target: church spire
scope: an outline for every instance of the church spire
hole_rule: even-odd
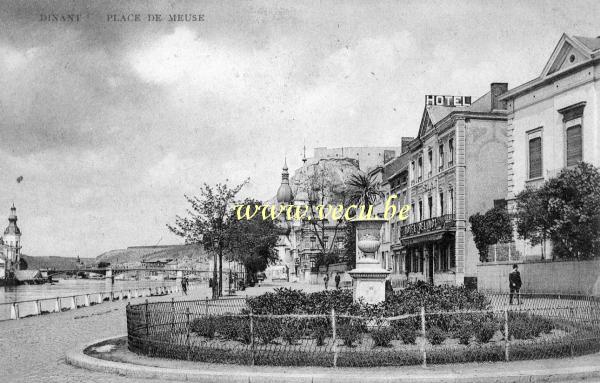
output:
[[[277,196],[276,196],[278,203],[291,203],[293,200],[293,194],[289,182],[289,175],[287,163],[287,159],[284,159],[284,165],[282,171],[282,177],[281,184],[277,192]]]

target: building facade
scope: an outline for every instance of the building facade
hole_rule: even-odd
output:
[[[598,128],[600,115],[600,37],[592,38],[570,36],[563,34],[538,78],[510,90],[501,97],[502,101],[506,102],[508,111],[508,171],[507,176],[508,188],[507,197],[509,209],[514,209],[514,198],[527,187],[536,187],[555,176],[564,168],[574,166],[581,160],[600,167],[600,132]],[[515,250],[509,260],[551,258],[552,254],[551,244],[531,247],[525,240],[516,240]]]
[[[407,281],[423,280],[436,284],[470,284],[476,281],[476,266],[480,258],[468,226],[468,219],[472,214],[485,211],[492,207],[494,199],[504,199],[506,194],[506,128],[507,112],[504,104],[498,97],[507,90],[507,83],[493,83],[488,93],[466,107],[425,106],[417,138],[411,142],[409,152],[407,200],[411,207],[410,222],[399,224],[399,244],[392,245],[403,259],[403,270]]]

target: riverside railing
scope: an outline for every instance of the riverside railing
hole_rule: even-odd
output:
[[[138,298],[143,297],[162,296],[182,291],[177,284],[168,285],[149,287],[132,288],[117,290],[85,293],[55,297],[42,298],[26,300],[22,300],[13,302],[0,303],[0,321],[9,320],[16,320],[27,317],[67,311],[113,301]],[[200,287],[200,284],[195,284],[191,283],[188,287],[189,291]]]
[[[489,310],[435,311],[422,308],[412,313],[388,317],[347,315],[333,310],[328,314],[255,315],[251,312],[243,299],[155,302],[127,305],[128,349],[144,355],[216,363],[229,363],[253,365],[281,365],[349,367],[419,365],[451,363],[505,361],[565,357],[571,357],[600,351],[600,300],[588,297],[537,295],[522,296],[522,305],[506,305],[508,297],[498,295],[493,297]]]

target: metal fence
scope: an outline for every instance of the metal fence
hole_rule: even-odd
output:
[[[378,317],[351,316],[333,311],[327,315],[255,315],[249,312],[244,299],[230,299],[195,301],[177,301],[128,305],[127,310],[128,340],[130,350],[144,355],[218,363],[232,363],[252,365],[277,365],[349,367],[417,365],[481,361],[505,361],[575,356],[600,351],[600,303],[596,298],[573,296],[528,295],[520,297],[522,304],[508,305],[509,295],[490,295],[490,309],[477,311],[429,312],[423,307],[420,312],[392,317]]]

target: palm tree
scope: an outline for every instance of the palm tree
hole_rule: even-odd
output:
[[[374,174],[370,175],[360,172],[351,176],[347,182],[348,189],[349,189],[351,203],[359,205],[359,206],[364,205],[367,210],[369,205],[374,205],[379,199],[384,197],[384,192],[382,191],[380,182],[376,180]]]

